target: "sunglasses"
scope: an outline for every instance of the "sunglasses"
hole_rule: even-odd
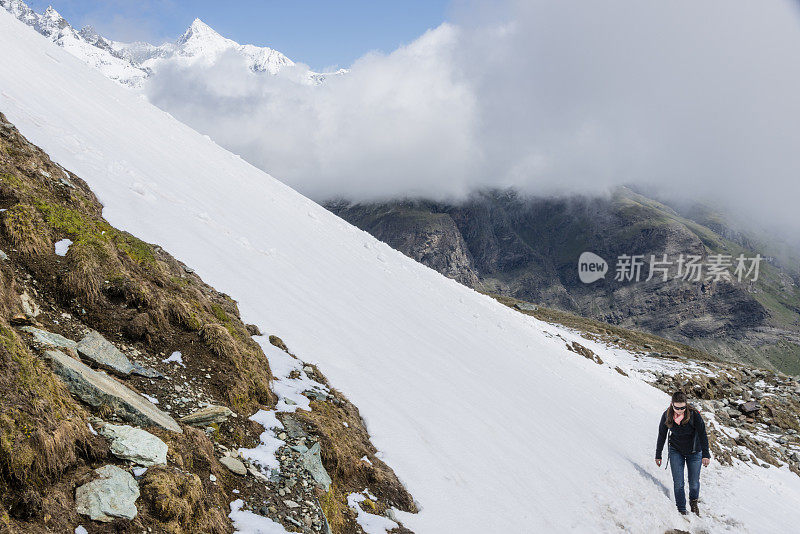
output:
[[[678,411],[682,411],[686,409],[686,407],[685,405],[680,407],[676,406],[673,403],[673,408]]]

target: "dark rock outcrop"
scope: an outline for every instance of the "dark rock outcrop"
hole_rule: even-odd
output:
[[[484,191],[456,204],[416,200],[370,203],[331,202],[325,207],[413,258],[473,288],[587,316],[622,327],[638,329],[717,353],[728,359],[772,367],[792,373],[800,373],[800,272],[791,271],[773,259],[761,263],[759,282],[676,279],[677,265],[672,265],[664,282],[657,270],[648,282],[652,255],[674,261],[681,255],[699,255],[705,261],[713,254],[754,256],[761,251],[757,244],[713,219],[717,232],[662,203],[623,188],[608,197],[527,198],[512,192]],[[577,259],[583,251],[591,251],[608,261],[609,271],[605,278],[587,285],[578,280]],[[617,258],[622,255],[643,255],[640,282],[615,280]],[[701,221],[711,223],[706,211]],[[431,228],[440,228],[434,240]]]

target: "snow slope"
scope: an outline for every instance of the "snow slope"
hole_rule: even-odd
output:
[[[99,70],[107,77],[114,80],[123,85],[135,88],[141,87],[144,79],[148,76],[147,72],[138,66],[133,65],[130,61],[114,53],[110,47],[110,43],[95,33],[92,28],[88,27],[78,32],[53,8],[49,7],[41,14],[36,13],[20,0],[0,0],[0,6],[6,9],[17,18],[89,65]]]
[[[195,269],[206,282],[238,299],[243,319],[277,335],[300,357],[317,363],[334,386],[342,390],[362,411],[374,442],[420,504],[419,515],[400,514],[400,519],[418,533],[629,532],[661,532],[672,527],[711,532],[791,532],[800,522],[800,479],[785,469],[723,468],[714,463],[703,471],[701,499],[712,515],[689,521],[677,514],[671,501],[670,477],[653,463],[657,421],[669,398],[645,383],[564,350],[564,340],[578,337],[513,311],[413,261],[334,215],[107,79],[5,12],[0,10],[0,109],[29,139],[88,182],[103,203],[109,222],[163,247]],[[580,340],[603,357],[617,362],[626,355]]]

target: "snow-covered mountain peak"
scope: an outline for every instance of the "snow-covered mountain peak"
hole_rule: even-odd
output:
[[[110,42],[99,34],[92,26],[86,26],[77,33],[87,42],[96,47],[106,51],[117,58],[124,59],[121,55],[117,54],[113,49]]]
[[[61,15],[56,9],[49,5],[42,15],[40,20],[44,23],[51,23],[61,28],[69,26],[68,22]]]
[[[159,45],[142,42],[123,43],[104,38],[89,26],[77,31],[51,6],[42,14],[37,14],[21,0],[0,0],[0,5],[18,19],[88,64],[97,68],[110,78],[127,87],[138,88],[142,87],[144,80],[157,70],[165,62],[177,63],[184,67],[211,65],[218,61],[223,52],[231,52],[242,57],[249,70],[255,73],[277,74],[281,69],[296,65],[293,61],[280,52],[271,48],[248,44],[242,45],[221,35],[197,17],[176,41]],[[301,83],[320,86],[330,74],[340,75],[348,72],[343,69],[335,73],[319,73],[308,71],[306,75],[299,78]]]
[[[239,49],[241,53],[247,57],[250,61],[251,70],[255,72],[268,72],[272,74],[276,73],[282,68],[288,66],[292,66],[296,64],[282,53],[268,47],[259,47],[252,45],[240,45]]]
[[[222,36],[199,18],[195,18],[189,27],[183,35],[178,41],[179,42],[187,40],[192,37],[212,36],[221,38]]]
[[[26,20],[31,21],[35,19],[35,13],[23,2],[19,0],[0,0],[0,5],[10,12],[14,16],[20,20],[27,23]]]
[[[175,43],[178,54],[208,61],[213,61],[219,53],[225,50],[238,47],[238,43],[222,36],[197,17],[180,38]]]
[[[294,65],[294,62],[283,54],[269,47],[261,47],[248,44],[242,45],[221,35],[200,19],[196,18],[185,32],[174,44],[176,51],[178,55],[209,63],[214,62],[222,52],[232,50],[244,57],[250,69],[254,72],[267,72],[274,75],[283,67]]]
[[[52,5],[48,6],[43,14],[44,18],[58,22],[62,21],[66,24],[66,21],[58,12]]]
[[[175,42],[177,46],[182,47],[191,43],[224,42],[227,44],[236,44],[232,41],[225,38],[200,19],[196,18],[179,39]]]
[[[60,31],[71,27],[67,21],[51,6],[49,6],[38,20],[38,30],[46,36],[52,36],[57,35]]]

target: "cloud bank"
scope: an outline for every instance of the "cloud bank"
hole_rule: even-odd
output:
[[[335,197],[370,200],[419,195],[440,200],[456,200],[481,187],[513,187],[536,194],[604,191],[617,184],[645,184],[681,198],[696,198],[800,228],[796,205],[800,196],[800,13],[791,0],[672,0],[541,1],[523,0],[502,3],[466,2],[453,5],[451,20],[390,54],[369,53],[355,62],[348,75],[332,77],[320,87],[299,84],[307,67],[300,65],[274,76],[254,75],[233,55],[223,55],[213,65],[164,65],[150,80],[146,89],[149,100],[318,202]]]

